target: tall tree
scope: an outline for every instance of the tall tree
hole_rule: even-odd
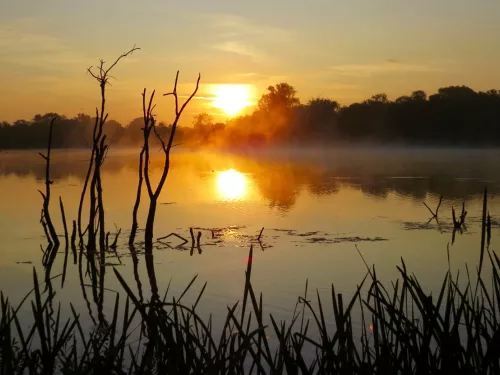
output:
[[[292,86],[287,83],[280,83],[276,85],[268,87],[268,93],[262,96],[258,103],[258,110],[260,111],[267,112],[280,111],[298,106],[300,103],[299,99],[296,96],[296,89]]]
[[[194,129],[199,130],[204,129],[213,125],[214,120],[212,116],[205,112],[204,112],[195,116],[193,120],[193,125]]]

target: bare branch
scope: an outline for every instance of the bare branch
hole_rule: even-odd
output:
[[[141,49],[139,48],[134,45],[132,49],[118,57],[114,63],[106,70],[104,74],[107,75],[117,64],[122,58],[126,57],[136,51]]]
[[[190,232],[192,243],[192,248],[194,248],[195,244],[195,239],[193,231],[193,230],[190,226]]]
[[[437,222],[438,220],[438,215],[439,211],[443,198],[443,197],[441,194],[439,201],[439,202],[435,211],[435,212],[431,210],[431,208],[424,202],[423,201],[424,206],[428,209],[432,216],[429,222],[433,220],[431,219],[436,219]]]
[[[424,202],[423,203],[424,205],[429,211],[433,216],[434,218],[435,214],[428,205]]]
[[[142,103],[143,115],[143,119],[146,119],[147,118],[146,113],[145,94],[146,96],[146,88],[144,88],[142,95]]]
[[[146,89],[144,89],[143,94],[143,112],[144,126],[143,130],[144,138],[144,143],[143,148],[145,156],[144,165],[144,177],[149,197],[153,196],[153,192],[149,176],[149,137],[152,127],[154,130],[154,117],[152,116],[151,109],[152,103],[154,96],[155,91],[152,92],[147,109],[146,106],[146,102],[145,98],[146,94]]]
[[[177,88],[179,77],[179,71],[177,71],[173,89],[172,92],[164,94],[164,96],[173,95],[175,102],[175,119],[172,125],[167,145],[161,137],[155,125],[155,120],[151,112],[155,108],[152,104],[152,97],[150,100],[147,112],[145,109],[145,95],[143,95],[143,112],[145,116],[144,141],[145,160],[144,171],[144,176],[148,190],[150,201],[149,209],[145,229],[145,244],[146,254],[152,254],[153,242],[154,222],[158,198],[164,185],[169,172],[170,164],[170,151],[173,145],[173,141],[178,123],[183,111],[198,91],[201,77],[199,73],[195,89],[186,101],[179,109],[179,98],[177,92]],[[160,142],[165,155],[163,172],[153,194],[149,179],[149,137],[151,128]],[[152,125],[148,125],[151,121]]]
[[[101,250],[101,257],[104,258],[104,250],[106,246],[105,240],[106,236],[104,221],[105,221],[102,193],[101,168],[108,154],[109,146],[105,144],[106,136],[104,133],[104,125],[108,118],[106,111],[106,88],[109,78],[114,78],[109,73],[118,63],[122,59],[139,49],[134,46],[131,50],[122,54],[107,68],[105,68],[105,61],[101,58],[97,67],[92,66],[86,70],[92,77],[98,81],[100,87],[101,97],[100,109],[96,107],[96,117],[93,132],[93,142],[91,158],[83,189],[80,200],[78,215],[78,228],[80,236],[80,243],[83,244],[83,235],[81,229],[81,216],[85,194],[89,183],[90,183],[90,200],[88,234],[87,248],[93,251],[96,251],[96,237],[97,229],[99,232],[99,243]]]
[[[117,247],[117,243],[119,236],[121,233],[121,227],[117,232],[115,236],[115,238],[113,242],[110,247],[112,249],[116,249]]]
[[[152,111],[154,110],[154,105],[152,108],[152,104],[155,94],[155,90],[153,90],[152,94],[151,94],[148,106],[148,109],[147,110],[150,116],[152,115]]]
[[[176,76],[175,82],[174,83],[174,87],[172,92],[169,92],[162,95],[164,96],[172,95],[176,96],[177,94],[177,89],[178,79],[180,71],[177,71]],[[176,112],[177,114],[177,109]]]
[[[185,108],[196,94],[199,88],[199,84],[201,79],[201,74],[199,74],[198,77],[195,90],[193,92],[190,96],[182,106],[180,112],[178,112],[178,117],[180,117]]]
[[[261,239],[264,229],[264,228],[263,226],[258,236],[257,241],[261,241]]]
[[[39,190],[39,192],[43,199],[43,207],[42,211],[43,215],[43,220],[47,227],[50,237],[47,237],[49,243],[53,243],[57,248],[59,245],[59,240],[50,216],[49,209],[51,193],[50,185],[54,182],[50,178],[50,170],[51,156],[52,140],[53,126],[56,118],[52,118],[50,122],[47,149],[47,154],[45,155],[39,154],[44,159],[46,163],[45,172],[45,186],[46,184],[45,193]]]
[[[158,241],[164,240],[170,237],[174,236],[178,238],[184,242],[177,246],[181,246],[188,242],[188,240],[180,235],[174,232],[171,233],[165,236],[157,238],[157,242]]]
[[[179,112],[179,109],[178,111],[177,91],[176,91],[179,72],[177,72],[176,79],[176,83],[174,89],[174,95],[176,99],[176,116],[173,124],[172,125],[172,129],[170,135],[170,136],[167,147],[167,152],[169,152],[172,146],[177,126],[179,120],[184,110],[189,103],[196,94],[199,88],[199,84],[201,79],[201,74],[198,75],[198,79],[197,80],[195,89],[189,97],[182,106]]]
[[[161,149],[165,152],[166,152],[166,146],[163,140],[157,131],[157,129],[153,122],[153,124],[152,127],[154,132],[158,139],[161,143],[162,147]]]
[[[92,66],[88,68],[87,67],[87,72],[94,78],[98,80],[100,80],[101,77],[94,74],[92,71],[93,66]]]
[[[41,190],[37,190],[41,195],[44,200],[46,199],[45,195]]]
[[[101,84],[101,88],[107,84],[109,84],[109,78],[115,78],[108,73],[118,64],[118,62],[122,59],[126,57],[136,51],[140,49],[140,48],[134,46],[132,49],[124,53],[118,57],[110,67],[106,69],[104,68],[105,62],[104,60],[100,59],[100,63],[97,67],[92,66],[87,69],[87,72],[95,79]],[[98,69],[98,74],[93,72],[93,68]]]

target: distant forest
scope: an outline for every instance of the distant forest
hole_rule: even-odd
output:
[[[383,144],[393,144],[483,146],[500,146],[500,91],[477,92],[466,86],[441,87],[436,94],[428,96],[424,91],[414,91],[411,95],[400,97],[393,101],[388,100],[387,94],[377,94],[362,102],[344,106],[331,99],[319,97],[310,100],[305,104],[301,103],[293,86],[286,83],[280,83],[269,87],[260,99],[253,113],[231,119],[226,123],[215,123],[209,114],[202,113],[194,117],[192,126],[179,127],[176,136],[176,142],[192,147],[236,148],[241,147],[262,147],[276,145],[328,145],[366,143]],[[71,118],[54,113],[48,113],[43,115],[37,114],[30,120],[18,120],[13,123],[0,122],[0,149],[42,148],[46,146],[49,121],[56,117],[53,140],[53,148],[80,148],[89,146],[95,119],[83,113]],[[113,146],[128,147],[142,145],[143,118],[136,118],[126,125],[113,120],[106,121],[104,130]],[[160,134],[167,135],[170,131],[170,125],[159,122],[157,128]]]

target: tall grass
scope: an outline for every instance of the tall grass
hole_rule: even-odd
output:
[[[374,374],[500,374],[500,258],[488,248],[484,239],[487,222],[483,214],[483,227],[478,269],[474,275],[453,276],[450,269],[445,272],[438,293],[428,295],[415,276],[409,273],[403,259],[398,269],[400,277],[388,288],[379,281],[375,268],[367,266],[367,274],[357,287],[353,297],[345,301],[332,284],[329,306],[318,295],[310,297],[306,288],[304,295],[298,298],[291,321],[279,321],[264,313],[262,294],[258,294],[252,287],[253,248],[250,248],[241,303],[228,306],[223,328],[215,330],[211,317],[203,320],[197,309],[205,289],[205,284],[192,304],[185,303],[185,296],[195,282],[195,277],[179,297],[170,297],[167,292],[162,299],[156,292],[149,301],[143,301],[142,295],[136,296],[118,270],[113,270],[127,297],[123,306],[117,293],[111,319],[88,332],[84,330],[79,313],[71,306],[71,317],[63,321],[60,306],[54,307],[55,294],[51,288],[45,294],[35,271],[33,275],[34,288],[15,308],[4,295],[0,294],[0,374],[28,373],[37,374],[164,374],[168,373],[197,374],[283,373]],[[31,306],[31,322],[21,321],[19,312],[28,302]]]

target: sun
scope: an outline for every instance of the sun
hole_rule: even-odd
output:
[[[250,100],[250,91],[249,85],[239,84],[219,84],[213,86],[211,91],[214,98],[212,106],[220,109],[230,116],[234,116],[252,104]]]
[[[247,183],[245,176],[241,173],[233,169],[230,169],[219,173],[217,179],[217,186],[219,193],[224,199],[229,200],[233,200],[240,199],[244,196],[246,191]]]

